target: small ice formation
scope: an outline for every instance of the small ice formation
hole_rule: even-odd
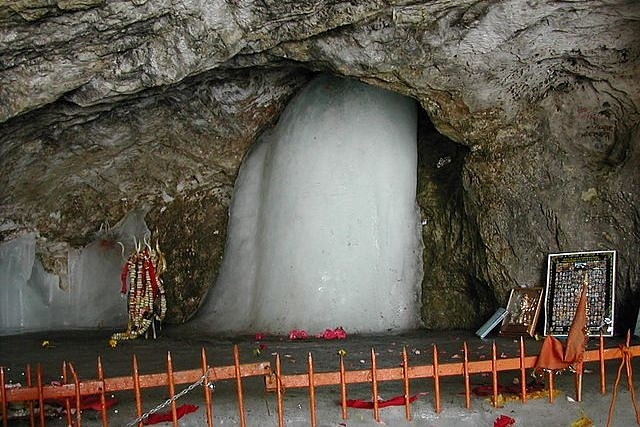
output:
[[[134,246],[133,240],[134,236],[139,240],[150,233],[144,221],[144,212],[133,211],[108,232],[98,234],[95,240],[84,248],[68,250],[66,255],[68,275],[68,280],[61,281],[59,276],[46,272],[36,253],[37,237],[34,233],[25,234],[0,245],[0,336],[34,331],[110,327],[121,329],[127,326],[127,303],[120,293],[121,286],[120,275],[126,258]],[[116,242],[121,239],[126,248],[123,256],[122,247]]]
[[[295,328],[314,333],[341,326],[351,333],[374,333],[412,329],[419,326],[419,300],[422,275],[422,245],[419,213],[416,203],[417,156],[417,105],[412,99],[352,80],[320,75],[299,93],[286,108],[276,126],[261,136],[243,163],[237,179],[230,214],[227,246],[217,281],[193,323],[194,327],[216,333],[268,332],[284,334]]]

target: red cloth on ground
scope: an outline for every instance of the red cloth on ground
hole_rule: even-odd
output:
[[[515,419],[505,415],[502,415],[496,419],[494,423],[494,427],[509,427],[515,425]]]
[[[351,399],[346,401],[346,405],[349,407],[361,409],[374,409],[374,402],[370,401],[366,401],[357,399]],[[401,406],[405,405],[405,396],[397,396],[387,400],[380,400],[378,403],[378,407],[380,408],[392,406]],[[421,395],[428,394],[426,393],[419,393],[409,397],[409,402],[412,403],[416,401]]]
[[[99,395],[91,395],[82,397],[80,401],[80,409],[84,410],[91,409],[89,410],[101,411],[102,409],[101,399]],[[114,406],[118,404],[118,399],[114,398],[105,398],[105,409],[109,409]],[[56,399],[52,400],[47,400],[47,403],[51,403],[56,404],[62,406],[66,406],[66,399]],[[71,408],[75,408],[76,399],[72,398],[68,398],[69,402]]]
[[[99,396],[86,396],[81,401],[81,410],[87,409],[91,409],[97,411],[101,411],[102,407],[101,400]],[[116,405],[119,401],[115,398],[105,398],[105,409],[107,410]]]
[[[160,422],[171,421],[173,420],[172,413],[171,411],[167,411],[167,412],[151,414],[143,421],[143,424],[148,425],[160,423]],[[179,419],[185,415],[194,412],[198,409],[198,406],[188,404],[184,404],[177,408],[176,409],[177,415],[177,419]]]

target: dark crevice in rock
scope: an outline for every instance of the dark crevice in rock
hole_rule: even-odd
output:
[[[426,327],[431,329],[468,328],[477,326],[478,320],[492,313],[498,305],[494,289],[488,282],[482,270],[483,260],[483,245],[473,221],[472,212],[465,208],[463,177],[464,162],[470,151],[468,147],[454,142],[437,131],[423,109],[419,116],[418,151],[418,190],[417,199],[422,215],[422,232],[425,249],[423,253],[424,267],[422,316]]]

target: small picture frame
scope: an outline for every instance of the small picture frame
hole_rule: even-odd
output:
[[[500,335],[525,335],[534,336],[541,309],[544,290],[541,286],[531,288],[512,288],[507,306],[507,314],[502,323],[500,331]]]

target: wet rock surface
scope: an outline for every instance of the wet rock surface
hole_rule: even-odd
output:
[[[228,203],[240,163],[259,133],[276,120],[288,100],[318,71],[351,77],[416,98],[422,106],[418,199],[423,215],[424,269],[422,318],[428,328],[476,327],[504,301],[513,286],[543,284],[548,252],[615,249],[619,252],[616,322],[622,331],[633,326],[638,309],[639,277],[639,138],[640,4],[633,1],[592,1],[532,5],[528,2],[448,1],[433,2],[249,1],[98,1],[0,2],[0,235],[4,241],[31,230],[40,234],[39,254],[53,274],[64,275],[64,251],[87,244],[104,223],[114,224],[132,209],[146,209],[149,228],[160,235],[170,260],[165,284],[170,291],[168,322],[182,323],[191,317],[215,279],[224,244]]]

